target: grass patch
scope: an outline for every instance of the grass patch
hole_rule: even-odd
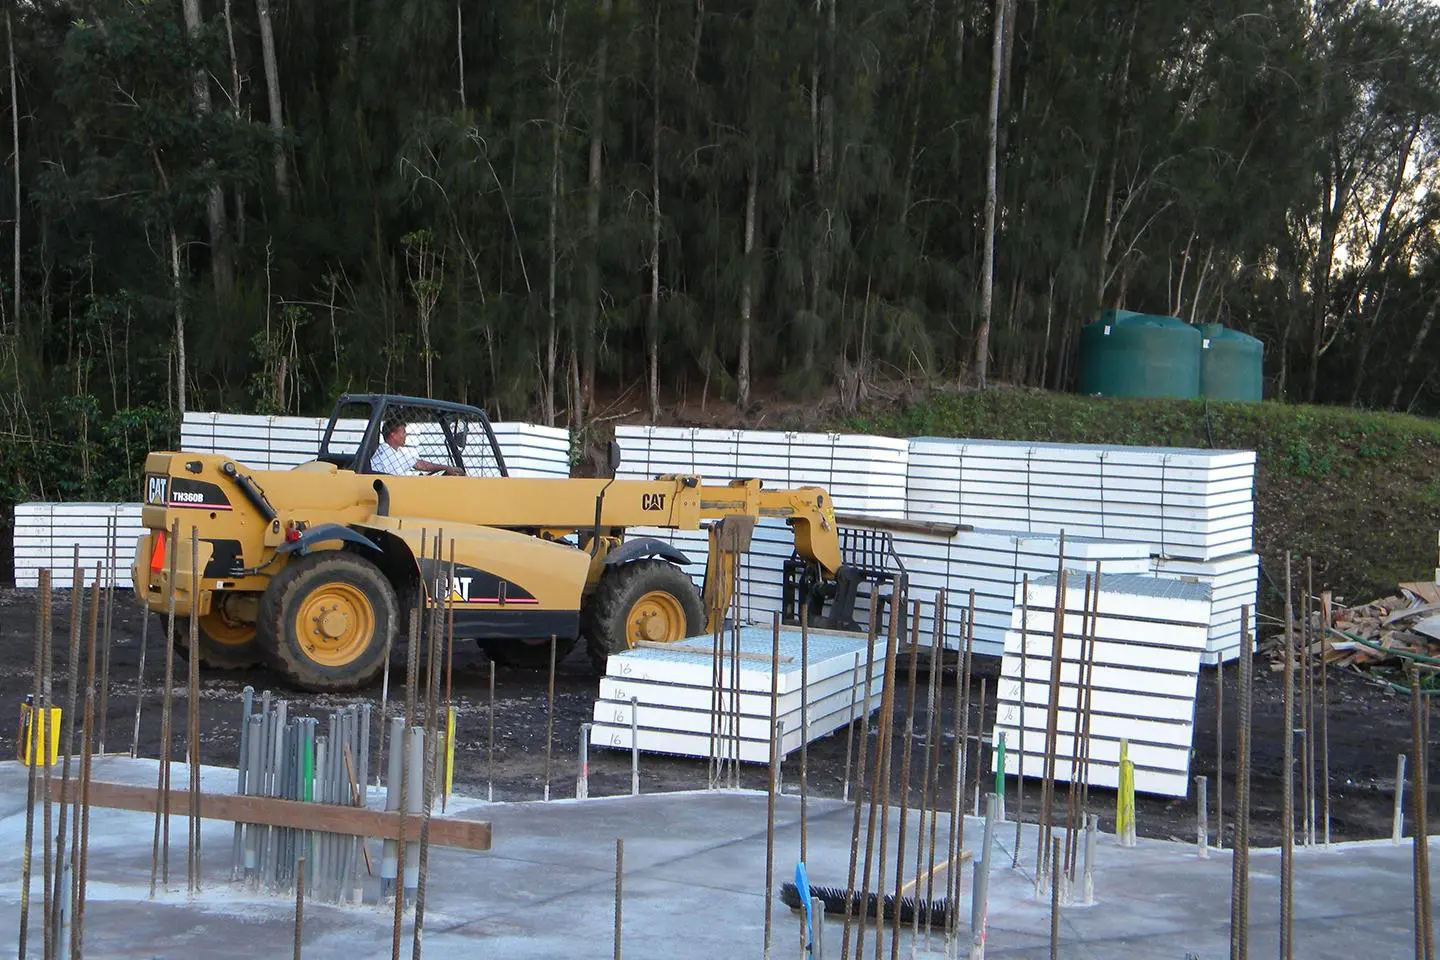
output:
[[[1306,557],[1314,557],[1316,591],[1329,588],[1349,603],[1394,593],[1397,582],[1432,578],[1437,561],[1437,533],[1440,529],[1440,421],[1397,414],[1267,402],[1254,404],[1099,398],[1016,389],[998,389],[979,393],[936,393],[902,406],[866,412],[837,426],[844,430],[900,436],[926,435],[1021,440],[1256,450],[1257,456],[1255,539],[1262,565],[1261,612],[1276,613],[1283,600],[1286,549],[1292,553],[1295,574],[1303,586]]]

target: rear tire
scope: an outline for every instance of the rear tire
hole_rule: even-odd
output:
[[[608,570],[587,602],[582,615],[582,631],[587,639],[587,650],[595,668],[602,673],[609,655],[633,648],[638,641],[675,642],[704,633],[706,619],[701,596],[690,577],[669,561],[647,558]]]
[[[478,643],[486,655],[498,665],[510,668],[548,671],[550,663],[550,641],[548,637],[543,639],[523,640],[511,639],[483,640]],[[577,643],[575,638],[556,638],[556,664],[563,662],[574,649]]]
[[[208,669],[221,670],[241,670],[264,666],[266,659],[257,637],[258,632],[254,624],[234,623],[223,618],[221,614],[214,612],[201,617],[198,626],[200,665]],[[188,661],[190,654],[190,625],[188,617],[177,617],[175,623],[174,647],[177,654]]]
[[[365,686],[377,678],[384,666],[388,642],[393,637],[400,621],[395,588],[372,562],[351,552],[328,550],[293,560],[273,579],[261,598],[257,638],[271,666],[291,685],[314,692],[351,691]]]

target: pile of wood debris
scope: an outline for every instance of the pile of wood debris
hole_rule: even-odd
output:
[[[1332,612],[1332,630],[1325,633],[1322,645],[1324,659],[1332,665],[1353,665],[1361,669],[1384,665],[1393,665],[1408,653],[1440,658],[1440,583],[1400,583],[1398,594],[1358,606],[1335,608]]]

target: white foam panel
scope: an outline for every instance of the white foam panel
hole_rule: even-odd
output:
[[[292,417],[228,414],[213,412],[188,412],[181,424],[181,447],[185,450],[226,454],[255,469],[284,470],[316,458],[329,418]],[[530,477],[569,477],[570,436],[568,430],[520,422],[503,421],[491,423],[510,475]],[[359,441],[367,422],[359,419],[339,420],[331,440],[332,448],[352,451]],[[438,425],[418,423],[410,428],[409,443],[424,446],[428,433],[438,432]]]
[[[37,588],[41,569],[50,569],[52,586],[57,589],[73,587],[75,552],[78,546],[83,584],[92,584],[98,566],[102,585],[108,585],[113,574],[116,588],[133,588],[130,570],[136,542],[145,533],[140,523],[140,503],[68,503],[20,503],[14,509],[14,574],[16,587]],[[108,524],[115,523],[113,544],[107,544]]]
[[[786,628],[781,631],[779,664],[772,664],[773,636],[771,628],[741,627],[739,650],[748,656],[737,661],[725,656],[717,666],[711,637],[691,637],[666,649],[642,648],[610,656],[594,707],[591,745],[629,751],[634,743],[641,752],[703,757],[737,758],[744,763],[769,763],[771,742],[772,682],[778,689],[774,712],[784,727],[781,738],[781,758],[801,747],[807,732],[810,743],[879,707],[886,653],[885,638],[876,639],[873,660],[866,662],[867,638],[827,631],[812,631],[803,646],[808,656],[802,672],[802,638],[799,630]]]
[[[907,508],[909,517],[986,526],[1015,526],[1035,532],[1060,533],[1145,543],[1161,556],[1206,561],[1252,550],[1255,452],[1019,442],[922,437],[911,439],[907,471]]]
[[[1211,612],[1209,636],[1202,662],[1211,665],[1236,659],[1241,653],[1241,621],[1242,607],[1249,606],[1251,641],[1248,648],[1253,654],[1256,611],[1258,606],[1259,574],[1259,556],[1251,551],[1208,561],[1197,561],[1157,558],[1153,560],[1154,573],[1158,576],[1205,584],[1211,591]]]
[[[1136,792],[1176,797],[1187,796],[1198,669],[1207,643],[1211,603],[1207,585],[1139,573],[1102,577],[1093,629],[1095,641],[1089,705],[1091,717],[1088,739],[1083,730],[1082,633],[1085,629],[1085,590],[1066,576],[1058,688],[1052,687],[1058,582],[1053,575],[1032,582],[1023,607],[1017,603],[1005,634],[994,736],[1006,735],[1006,773],[1040,778],[1046,772],[1046,730],[1053,691],[1058,697],[1056,778],[1070,782],[1078,778],[1072,767],[1077,735],[1090,756],[1088,778],[1091,785],[1118,788],[1121,739],[1128,740],[1128,757],[1134,762]],[[999,760],[992,755],[992,772]]]
[[[623,455],[619,476],[639,480],[667,473],[696,473],[711,483],[734,479],[758,479],[774,489],[817,484],[829,490],[838,511],[898,519],[906,516],[906,481],[907,440],[876,436],[727,429],[671,428],[620,425],[615,430]]]

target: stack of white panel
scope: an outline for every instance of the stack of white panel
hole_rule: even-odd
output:
[[[616,439],[622,450],[622,461],[617,477],[642,480],[666,473],[696,473],[710,484],[735,479],[759,479],[772,490],[816,484],[830,492],[837,512],[901,519],[906,516],[906,481],[907,441],[879,436],[724,429],[617,426]]]
[[[190,412],[184,416],[181,429],[181,450],[227,454],[255,469],[284,470],[316,458],[329,418],[225,414],[212,412]],[[568,477],[570,473],[570,439],[568,430],[519,422],[491,423],[510,475],[528,477]],[[342,419],[336,426],[331,447],[340,451],[353,450],[358,444],[367,422],[360,419]],[[410,429],[408,442],[416,447],[425,447],[429,433],[438,434],[439,425],[418,423]],[[488,448],[488,438],[471,437],[472,452]]]
[[[1209,588],[1212,602],[1208,644],[1203,660],[1208,664],[1235,659],[1240,654],[1242,607],[1250,606],[1249,634],[1254,637],[1256,629],[1256,611],[1260,557],[1255,553],[1243,553],[1229,557],[1208,561],[1155,558],[1153,562],[1156,575],[1163,577],[1201,583]],[[1249,648],[1254,652],[1253,640]]]
[[[1142,544],[1153,557],[1152,573],[1193,578],[1211,586],[1215,605],[1206,662],[1233,658],[1240,650],[1239,611],[1243,604],[1256,605],[1258,590],[1258,557],[1253,551],[1255,453],[1251,451],[1068,444],[921,437],[912,439],[908,467],[909,517],[986,526],[1013,526],[1036,532],[1072,534]]]
[[[51,569],[52,587],[72,588],[75,553],[78,546],[84,584],[92,584],[99,567],[102,585],[108,585],[113,572],[117,588],[132,588],[130,569],[137,539],[143,535],[139,504],[78,502],[66,503],[17,503],[14,512],[14,574],[16,587],[37,587],[40,569]],[[107,543],[112,519],[115,525],[113,543]]]
[[[968,612],[969,590],[975,590],[974,652],[986,656],[1000,656],[1016,595],[1028,575],[1032,582],[1047,575],[1054,578],[1060,565],[1060,535],[1001,529],[961,529],[952,536],[904,532],[894,535],[894,542],[909,577],[910,600],[921,600],[921,643],[928,643],[933,629],[933,602],[938,591],[947,590],[944,647],[961,650],[963,622]],[[1098,562],[1102,575],[1146,572],[1150,569],[1150,558],[1143,544],[1065,536],[1063,565],[1083,587],[1085,575],[1094,573]]]
[[[802,724],[802,638],[799,629],[782,629],[779,665],[773,663],[773,634],[770,628],[748,627],[741,629],[739,671],[730,657],[723,658],[717,673],[714,641],[709,637],[693,637],[664,648],[641,648],[609,656],[594,709],[590,744],[630,751],[633,741],[641,752],[700,757],[736,758],[745,763],[768,763],[771,755],[772,680],[779,689],[774,711],[783,727],[780,748],[782,758],[802,746],[802,729],[812,742],[866,714],[867,638],[824,631],[811,631],[805,645],[808,656],[804,672],[806,723]],[[884,637],[877,639],[870,664],[869,710],[879,707],[886,653]],[[632,738],[632,719],[638,732]]]
[[[910,517],[1023,529],[1146,543],[1156,555],[1209,561],[1247,551],[1253,546],[1253,487],[1256,456],[1253,452],[935,438],[912,438],[908,472]]]
[[[1121,739],[1128,741],[1128,758],[1134,763],[1136,792],[1182,797],[1187,796],[1198,670],[1209,631],[1210,599],[1207,585],[1144,575],[1103,577],[1093,634],[1095,638],[1089,702],[1088,783],[1104,787],[1118,787]],[[1024,611],[1017,594],[1012,627],[1006,634],[998,693],[995,737],[1006,736],[1006,774],[1022,771],[1028,779],[1044,776],[1053,659],[1057,577],[1033,581]],[[1083,695],[1081,684],[1082,634],[1085,630],[1084,586],[1066,578],[1058,697],[1056,779],[1076,781],[1072,762],[1078,731],[1084,756]]]

